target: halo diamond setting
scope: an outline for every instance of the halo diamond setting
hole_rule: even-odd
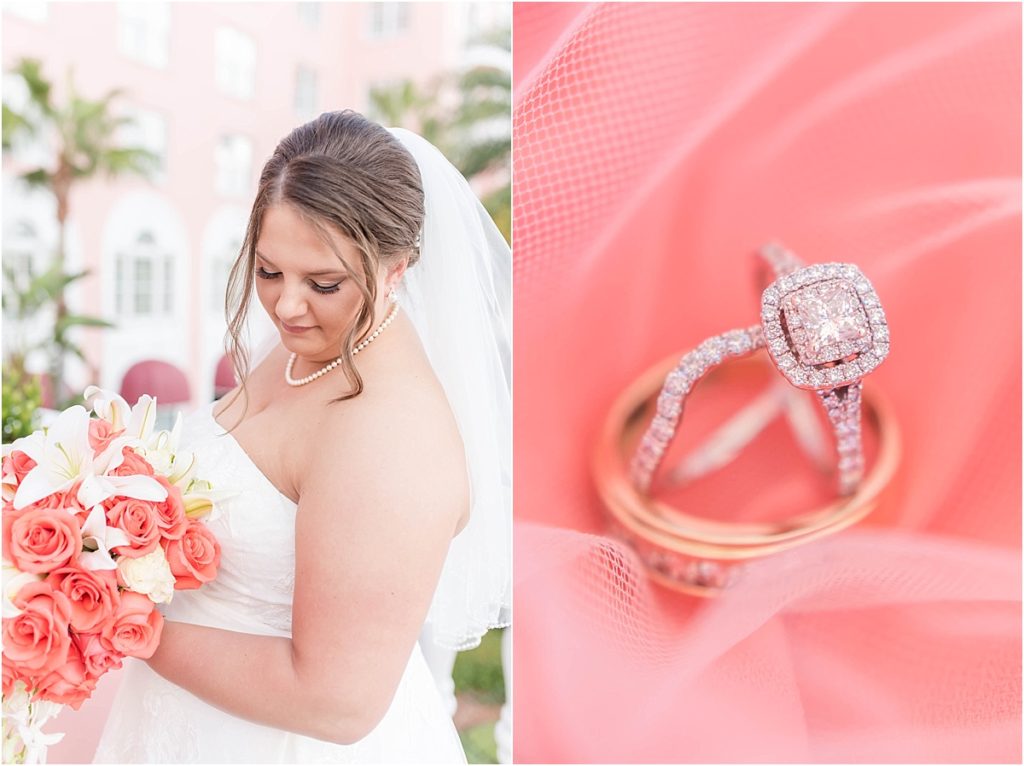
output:
[[[777,367],[792,384],[801,388],[816,390],[836,388],[853,383],[877,367],[889,353],[889,330],[885,315],[873,286],[858,268],[851,264],[818,264],[793,271],[772,283],[762,294],[762,327],[767,347]]]

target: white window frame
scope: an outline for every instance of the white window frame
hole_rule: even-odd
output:
[[[141,230],[131,245],[116,256],[114,283],[115,313],[119,317],[128,317],[140,319],[162,320],[173,316],[175,295],[175,269],[174,256],[163,249],[148,230]],[[148,301],[148,306],[142,304]]]
[[[368,35],[371,39],[385,39],[397,36],[409,30],[410,24],[411,3],[401,2],[370,2],[366,6],[369,14],[367,27]]]
[[[142,3],[135,0],[117,2],[118,47],[121,53],[131,59],[161,69],[168,67],[169,53],[170,13],[169,3],[160,0],[148,0]]]
[[[241,248],[241,239],[236,237],[227,242],[222,254],[217,255],[209,260],[211,290],[210,288],[209,309],[214,314],[223,317],[225,302],[225,298],[230,271]]]
[[[26,20],[36,22],[46,22],[48,15],[48,2],[45,0],[4,0],[2,7],[3,12],[7,13]]]
[[[215,78],[218,88],[226,95],[243,100],[251,100],[255,94],[256,64],[256,42],[251,36],[233,27],[222,26],[217,28],[215,36]]]
[[[297,12],[299,17],[302,22],[311,28],[315,29],[319,28],[321,18],[322,6],[322,2],[315,2],[301,1],[297,3]]]
[[[318,100],[318,79],[316,70],[299,64],[296,70],[294,106],[297,114],[300,118],[308,120],[316,116]]]
[[[252,176],[253,142],[248,136],[241,134],[222,134],[217,141],[214,160],[216,172],[215,187],[217,193],[229,197],[243,197],[249,194]]]

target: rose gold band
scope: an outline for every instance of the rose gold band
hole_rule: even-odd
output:
[[[675,355],[654,366],[627,388],[614,403],[601,430],[592,459],[592,471],[597,488],[613,522],[616,533],[634,547],[655,579],[675,589],[698,595],[714,595],[739,577],[741,562],[785,550],[836,532],[858,521],[871,511],[894,474],[900,458],[900,437],[887,403],[872,392],[862,395],[866,423],[877,432],[877,457],[852,494],[841,497],[823,507],[781,521],[753,523],[721,522],[690,515],[646,494],[654,472],[667,450],[667,440],[659,447],[658,434],[672,438],[682,413],[683,400],[699,377],[728,358],[751,355],[758,348],[756,327],[720,335],[699,347],[712,353],[702,364],[687,368]],[[736,360],[722,369],[719,374],[749,366],[752,361]],[[688,369],[675,387],[669,385],[667,375]],[[677,394],[658,396],[663,386]]]

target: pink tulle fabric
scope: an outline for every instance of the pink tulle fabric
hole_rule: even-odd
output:
[[[514,754],[518,762],[1021,762],[1021,7],[1009,4],[650,4],[552,5],[527,3],[514,9],[515,512]],[[750,251],[776,237],[810,262],[847,261],[860,265],[880,294],[891,327],[891,355],[866,384],[890,400],[904,438],[901,467],[883,503],[867,520],[841,534],[755,563],[735,588],[716,600],[696,600],[654,586],[629,549],[610,537],[588,473],[589,450],[614,396],[650,364],[719,332],[759,321]],[[771,427],[748,456],[716,476],[720,492],[694,485],[690,500],[707,514],[729,519],[761,503],[813,502],[813,480],[784,426]]]

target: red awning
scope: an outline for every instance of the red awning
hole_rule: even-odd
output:
[[[214,383],[215,395],[221,396],[234,388],[237,384],[236,378],[230,357],[225,354],[218,363],[215,373],[215,379]]]
[[[184,373],[172,364],[157,360],[146,360],[133,365],[124,375],[121,386],[121,395],[130,405],[134,405],[141,395],[147,394],[156,398],[159,405],[175,404],[190,401],[191,397],[188,381]]]

